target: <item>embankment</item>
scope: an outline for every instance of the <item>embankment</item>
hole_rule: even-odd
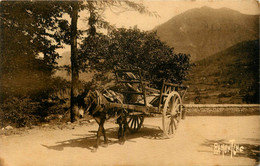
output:
[[[185,104],[184,107],[185,107],[185,111],[187,116],[200,116],[207,115],[223,116],[242,115],[259,115],[260,111],[260,104]]]

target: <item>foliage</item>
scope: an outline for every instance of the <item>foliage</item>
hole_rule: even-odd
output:
[[[134,9],[140,13],[154,14],[150,12],[141,4],[127,0],[123,1],[119,0],[81,1],[48,1],[44,2],[32,0],[32,1],[1,1],[1,15],[0,15],[2,31],[1,38],[1,72],[5,75],[1,79],[2,84],[7,85],[1,89],[1,95],[3,101],[9,98],[13,93],[15,96],[30,95],[33,93],[45,91],[45,83],[50,81],[50,77],[55,68],[56,60],[60,56],[56,53],[56,49],[61,47],[62,42],[63,43],[71,45],[71,70],[72,76],[71,87],[71,108],[73,108],[73,101],[75,97],[74,92],[77,87],[79,70],[78,64],[77,45],[77,41],[84,32],[88,32],[84,35],[90,36],[95,36],[97,28],[107,28],[111,25],[105,21],[103,13],[105,9],[113,7],[118,8],[125,6],[124,10]],[[88,20],[88,25],[84,31],[80,31],[77,24],[80,12],[84,10],[88,12],[87,16]],[[71,18],[71,24],[69,20],[63,19],[64,14],[68,14]],[[73,122],[73,111],[71,111],[71,118]]]
[[[54,70],[56,67],[56,60],[59,56],[56,49],[61,47],[61,43],[65,37],[65,33],[64,29],[68,28],[68,24],[65,23],[61,16],[62,9],[58,6],[56,2],[47,2],[12,1],[1,1],[0,17],[1,27],[1,53],[0,57],[1,77],[1,98],[2,103],[6,99],[12,96],[20,97],[24,95],[34,95],[46,90],[46,86],[50,80]]]
[[[239,93],[243,96],[243,101],[247,103],[260,103],[259,96],[259,86],[255,81],[255,83],[242,89],[241,89]]]
[[[67,7],[65,11],[67,11],[71,18],[70,44],[71,46],[71,73],[72,77],[71,82],[71,109],[70,113],[71,117],[71,122],[75,122],[75,117],[74,102],[76,97],[75,95],[78,87],[79,81],[79,70],[80,70],[78,62],[79,62],[78,56],[77,51],[78,53],[77,46],[77,41],[78,35],[81,31],[78,31],[77,23],[80,11],[84,10],[89,12],[88,22],[89,28],[88,26],[88,30],[84,31],[87,32],[87,35],[89,39],[93,39],[95,37],[97,28],[107,28],[109,27],[109,23],[105,21],[104,22],[104,18],[103,13],[106,8],[110,8],[111,10],[111,6],[115,6],[120,7],[124,5],[130,9],[134,9],[140,13],[148,13],[150,14],[142,4],[138,4],[138,3],[126,0],[123,1],[119,0],[112,0],[114,1],[106,0],[102,0],[98,1],[86,1],[84,2],[82,1],[66,2],[67,5],[64,7]]]
[[[30,57],[34,60],[40,52],[44,54],[44,60],[46,64],[50,65],[55,62],[55,59],[57,59],[58,55],[55,51],[57,48],[61,48],[61,42],[64,37],[64,31],[68,26],[62,16],[61,12],[63,11],[56,3],[52,2],[45,3],[47,2],[10,1],[1,1],[1,12],[0,19],[1,17],[2,35],[2,47],[3,51],[2,53],[3,59],[13,56],[19,56]]]
[[[26,97],[19,98],[13,97],[15,98],[10,98],[6,100],[2,106],[0,111],[2,115],[0,118],[2,125],[5,124],[9,124],[17,126],[15,127],[20,127],[29,126],[34,124],[34,125],[38,123],[38,118],[39,117],[35,116],[40,105],[36,102],[33,102],[30,98]]]
[[[166,81],[177,83],[181,83],[186,77],[187,73],[191,66],[189,61],[190,55],[183,54],[179,53],[179,54],[174,53],[173,49],[162,42],[156,34],[156,32],[142,31],[136,28],[129,29],[121,28],[117,30],[113,30],[106,36],[101,34],[96,36],[92,43],[89,42],[89,38],[86,38],[81,46],[80,54],[81,60],[80,62],[88,62],[79,64],[83,70],[87,67],[101,71],[105,72],[114,69],[115,67],[126,68],[138,68],[142,69],[146,78],[152,81],[156,85],[161,85],[162,79],[166,79]]]
[[[190,85],[190,89],[194,89],[195,86],[201,89],[207,88],[205,89],[211,88],[211,90],[206,93],[214,96],[214,94],[227,94],[230,96],[226,96],[230,100],[226,103],[260,103],[259,96],[259,40],[254,40],[250,41],[247,41],[241,42],[223,51],[213,55],[203,60],[197,62],[197,66],[193,68],[192,74],[188,83]],[[206,102],[212,103],[212,97]],[[220,95],[215,97],[225,97]]]
[[[34,96],[30,95],[26,95],[17,97],[14,96],[7,99],[2,103],[0,111],[0,121],[4,124],[9,124],[14,125],[17,127],[21,127],[34,125],[46,120],[45,119],[47,116],[52,115],[63,114],[69,107],[68,103],[68,98],[65,98],[64,95],[59,95],[59,92],[63,92],[70,88],[69,82],[60,78],[52,78],[48,84],[43,91]]]
[[[196,104],[200,104],[201,100],[201,95],[199,89],[196,88],[195,90],[195,94],[194,103]]]

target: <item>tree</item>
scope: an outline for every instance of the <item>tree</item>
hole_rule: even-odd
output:
[[[77,93],[77,85],[79,81],[79,63],[80,65],[79,59],[83,59],[78,57],[77,50],[77,38],[79,38],[80,37],[76,34],[79,34],[77,28],[77,21],[79,17],[79,12],[83,10],[87,10],[89,12],[88,23],[89,27],[87,33],[87,34],[89,41],[91,41],[95,40],[96,30],[98,28],[107,28],[109,27],[109,23],[105,21],[102,14],[105,9],[112,6],[119,7],[124,5],[129,8],[133,9],[139,12],[139,13],[143,13],[154,14],[150,12],[141,4],[126,0],[124,1],[116,0],[110,1],[112,0],[101,0],[99,1],[83,1],[67,2],[67,6],[68,12],[71,18],[71,33],[70,31],[71,45],[71,112],[70,110],[71,116],[71,122],[75,122],[75,110],[76,112],[74,105],[76,98],[75,94]],[[69,5],[70,7],[69,9],[68,7]],[[87,43],[88,44],[92,42]]]
[[[1,23],[1,61],[0,65],[1,69],[1,101],[5,100],[8,96],[20,95],[31,95],[41,93],[46,90],[46,84],[50,83],[51,76],[55,68],[56,60],[59,56],[56,49],[61,47],[61,41],[64,35],[61,24],[64,22],[61,13],[63,9],[58,6],[54,2],[46,3],[42,2],[14,1],[1,1],[0,17]]]
[[[26,66],[31,66],[33,61],[40,61],[36,58],[40,52],[43,53],[44,57],[42,61],[50,66],[52,71],[55,60],[60,56],[54,51],[63,43],[71,45],[71,114],[71,122],[75,121],[75,114],[74,103],[77,91],[78,78],[79,72],[79,58],[77,54],[77,41],[84,32],[77,30],[79,14],[82,11],[87,11],[88,25],[86,28],[85,35],[89,36],[89,40],[94,39],[90,36],[95,36],[97,28],[109,28],[109,23],[105,21],[102,12],[108,8],[114,7],[118,8],[124,6],[124,10],[133,9],[141,13],[154,14],[150,12],[141,4],[126,0],[122,1],[118,0],[101,0],[99,1],[67,1],[61,2],[55,1],[39,2],[41,1],[11,2],[7,1],[1,2],[1,22],[3,22],[4,31],[8,31],[8,27],[12,29],[4,38],[3,43],[4,53],[0,59],[4,61],[0,66],[9,66],[6,60],[7,59],[11,60],[9,64],[16,65],[20,63],[10,59],[10,55],[18,56],[22,58],[25,57],[30,59],[26,61]],[[23,41],[19,48],[10,54],[11,49],[7,47],[12,47],[9,41],[17,45],[20,41]],[[63,14],[69,14],[71,21],[69,24],[69,20],[63,19]],[[15,36],[13,32],[19,35],[19,37]],[[16,42],[11,40],[15,38]],[[56,43],[51,42],[56,40]],[[5,46],[6,43],[9,46]],[[14,66],[13,69],[17,67]]]
[[[190,61],[190,56],[185,54],[177,53],[179,54],[174,53],[174,49],[168,46],[163,42],[159,38],[154,31],[142,31],[136,28],[129,29],[122,28],[114,30],[109,33],[108,36],[102,35],[97,36],[92,44],[97,46],[93,47],[88,41],[87,37],[81,46],[80,54],[84,55],[88,58],[89,66],[90,67],[99,71],[111,71],[114,67],[129,68],[139,68],[143,70],[146,78],[151,81],[158,89],[161,85],[162,79],[166,79],[166,81],[177,83],[182,83],[182,81],[186,79],[187,74],[191,66]],[[83,67],[87,67],[88,66],[80,65]]]

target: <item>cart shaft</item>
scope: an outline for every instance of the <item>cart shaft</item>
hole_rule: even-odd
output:
[[[114,103],[107,103],[106,106],[108,108],[121,108],[126,109],[133,110],[137,112],[141,112],[147,115],[150,115],[152,113],[158,113],[158,108],[156,107],[145,106],[137,105],[126,104]]]

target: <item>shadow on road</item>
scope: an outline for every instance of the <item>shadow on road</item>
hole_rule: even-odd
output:
[[[164,136],[163,131],[157,126],[149,125],[145,125],[140,129],[141,130],[135,133],[128,133],[127,135],[127,139],[129,139],[142,138],[155,140],[159,140],[168,139],[168,138]]]
[[[244,148],[242,153],[238,153],[232,157],[244,157],[253,159],[258,163],[259,163],[260,155],[260,148],[259,141],[258,143],[248,144],[239,144],[239,147],[243,146]],[[213,151],[214,143],[216,143],[220,145],[223,144],[229,145],[229,144],[228,140],[223,139],[219,140],[211,140],[207,139],[200,145],[203,146],[209,147],[213,150],[211,151],[207,151],[213,154]],[[260,140],[259,139],[251,138],[245,138],[245,140],[252,140],[256,142]]]
[[[50,146],[41,144],[43,145],[41,146],[43,146],[49,149],[60,151],[64,150],[64,148],[69,147],[77,147],[86,148],[90,150],[94,150],[94,149],[93,145],[94,146],[96,142],[96,135],[94,134],[90,134],[92,135],[88,135],[85,137],[79,138],[66,140],[64,141],[56,142],[56,145]],[[114,143],[110,141],[109,144]]]
[[[79,136],[82,138],[71,139],[58,142],[56,142],[56,145],[49,146],[47,145],[41,145],[49,149],[60,151],[64,150],[65,147],[77,147],[86,148],[90,150],[94,150],[94,146],[96,143],[96,135],[97,131],[92,130],[92,131],[87,132],[91,134],[83,134],[85,133],[79,134],[75,134],[71,136]],[[140,129],[141,130],[136,133],[132,133],[126,132],[126,141],[136,142],[135,141],[134,139],[138,138],[142,138],[155,140],[159,140],[166,139],[163,134],[163,131],[159,128],[157,126],[145,125],[144,127]],[[111,128],[107,128],[106,130],[106,134],[109,140],[108,145],[108,146],[114,144],[119,143],[118,139],[117,138],[118,127],[115,127]],[[103,137],[101,137],[101,146],[104,146],[103,141]]]
[[[158,140],[167,139],[164,135],[162,130],[157,126],[149,125],[144,125],[139,131],[134,133],[130,133],[128,130],[126,133],[126,137],[127,141],[131,141],[134,142],[134,139],[139,138],[143,138],[147,139]],[[118,126],[114,128],[110,128],[106,129],[106,133],[108,137],[109,138],[113,138],[117,139]],[[90,131],[88,132],[92,132],[96,133],[96,131]]]

